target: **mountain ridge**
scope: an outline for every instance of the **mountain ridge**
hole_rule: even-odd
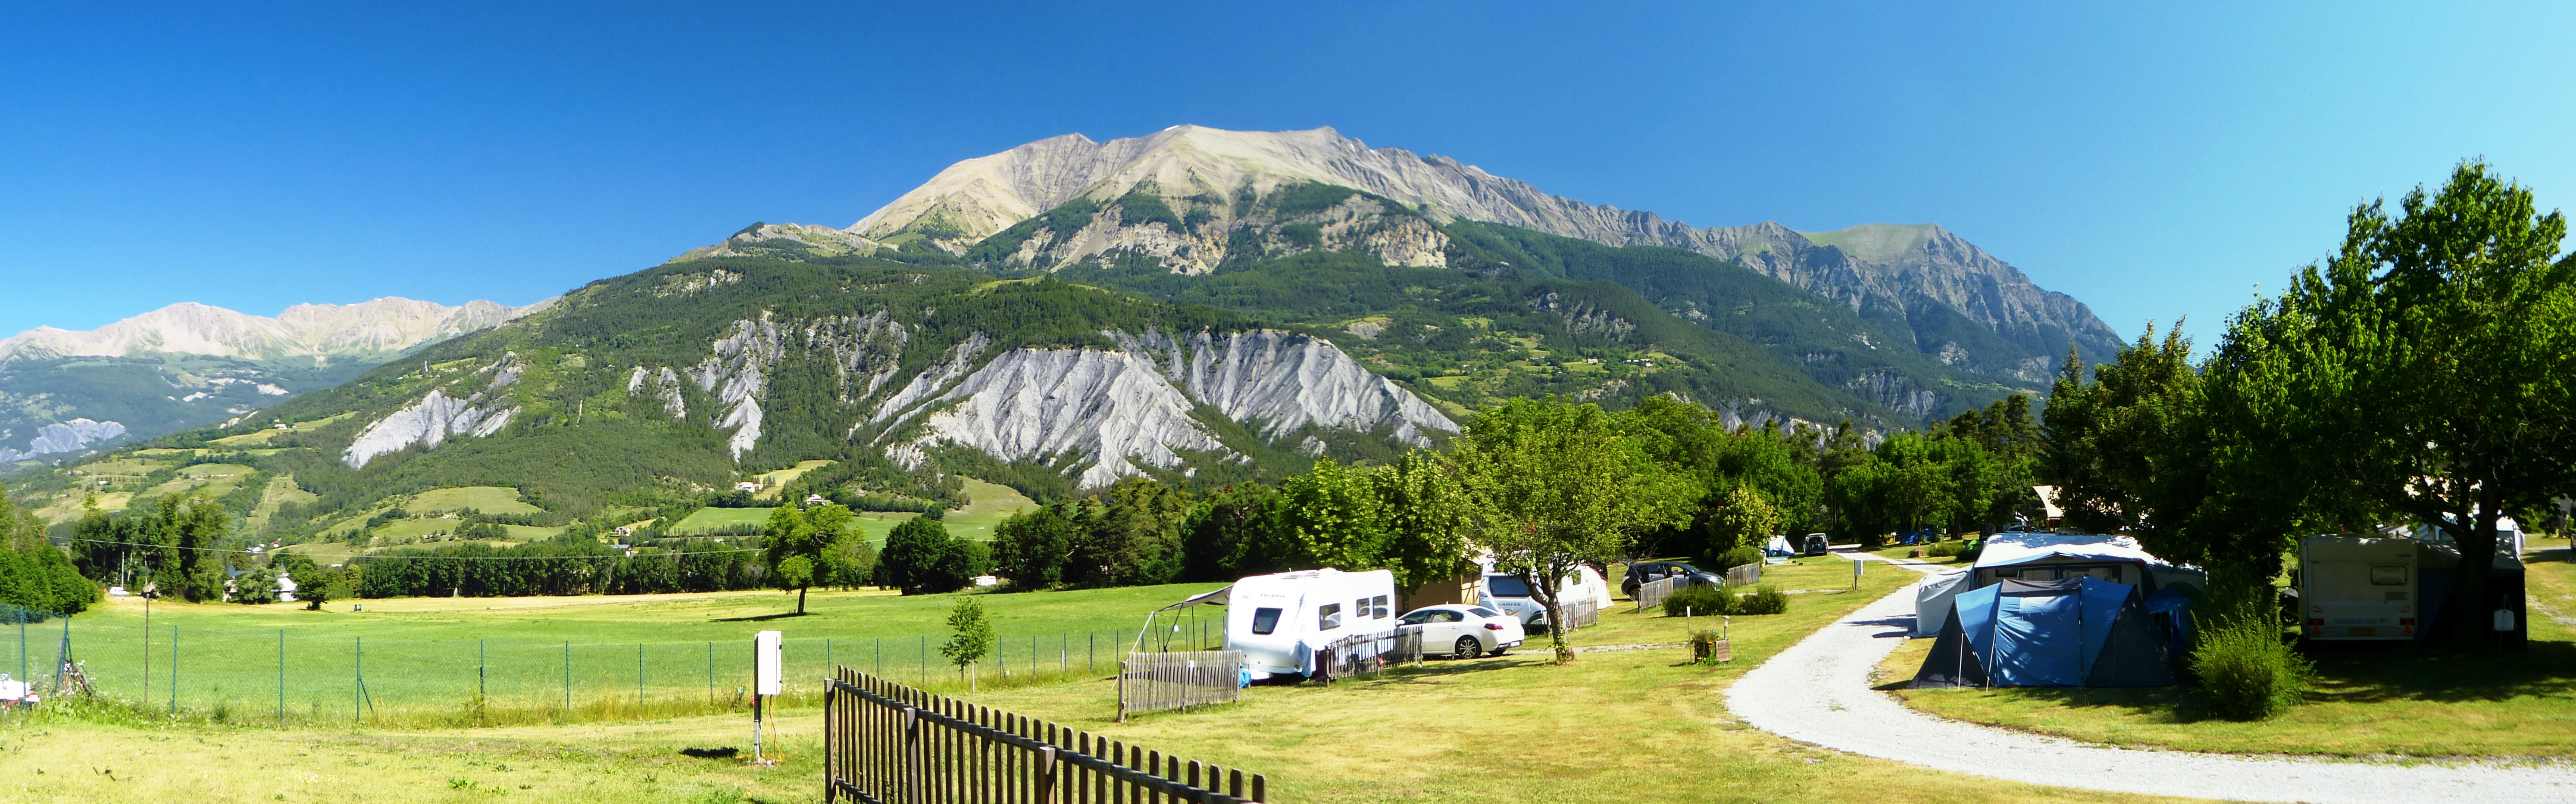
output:
[[[1140,137],[1096,141],[1079,134],[1059,135],[951,165],[833,236],[897,246],[914,237],[953,253],[1076,200],[1104,204],[1141,189],[1161,196],[1224,199],[1246,192],[1261,196],[1298,181],[1349,187],[1407,205],[1438,225],[1461,219],[1497,223],[1615,246],[1666,245],[1740,263],[1866,314],[1902,322],[1913,347],[1928,354],[1966,361],[1985,372],[2028,382],[2044,382],[2069,344],[2088,356],[2107,356],[2122,340],[2080,300],[2039,286],[2023,271],[1936,224],[1867,224],[1829,232],[1801,233],[1775,222],[1701,229],[1654,213],[1572,200],[1448,157],[1392,148],[1372,148],[1329,127],[1287,132],[1245,132],[1181,125]],[[2010,354],[1979,354],[1978,339],[1951,331],[1964,320],[2011,344]]]

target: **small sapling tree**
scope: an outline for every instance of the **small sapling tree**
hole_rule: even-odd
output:
[[[977,663],[991,652],[996,642],[996,636],[981,604],[973,597],[961,596],[946,621],[953,634],[940,648],[942,654],[958,667],[961,674],[970,682],[970,692],[975,690],[976,678],[973,671]]]

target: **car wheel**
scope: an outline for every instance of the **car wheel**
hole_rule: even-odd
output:
[[[1453,649],[1453,658],[1462,660],[1478,658],[1483,652],[1481,642],[1473,636],[1466,636],[1459,639]]]

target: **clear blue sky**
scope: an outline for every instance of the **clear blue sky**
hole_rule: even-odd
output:
[[[2092,307],[2122,333],[2188,313],[2204,335],[2263,287],[2330,250],[2351,204],[2439,179],[2459,158],[2483,155],[2558,206],[2576,197],[2576,13],[2568,6],[2226,4],[2200,11],[1875,3],[1764,8],[1517,4],[1180,4],[1096,13],[1092,5],[513,3],[256,7],[14,4],[0,20],[0,334],[43,324],[85,329],[177,301],[198,301],[266,315],[297,302],[351,302],[382,296],[523,303],[653,264],[758,220],[847,225],[951,162],[1068,131],[1107,140],[1185,123],[1250,130],[1332,126],[1372,144],[1452,156],[1557,193],[1708,226],[1774,220],[1807,231],[1870,222],[1939,222]]]

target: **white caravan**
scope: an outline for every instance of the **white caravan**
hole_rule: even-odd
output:
[[[1528,586],[1518,576],[1488,570],[1483,580],[1484,603],[1489,607],[1501,609],[1517,617],[1525,628],[1548,628],[1544,607],[1536,600]],[[1613,604],[1610,588],[1600,573],[1587,565],[1578,565],[1575,571],[1562,578],[1559,586],[1558,599],[1561,606],[1571,606],[1580,601],[1591,601],[1595,611],[1607,612]]]
[[[1227,621],[1225,649],[1243,652],[1245,669],[1255,681],[1279,675],[1312,675],[1317,654],[1337,641],[1357,637],[1386,637],[1396,630],[1395,589],[1392,574],[1386,570],[1347,572],[1329,568],[1242,578],[1226,590]]]

